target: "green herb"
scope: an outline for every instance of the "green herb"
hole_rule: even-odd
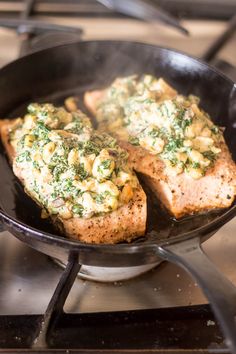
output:
[[[89,175],[87,171],[85,170],[84,163],[80,163],[80,164],[75,166],[76,172],[78,175],[80,180],[82,180],[86,179]]]
[[[61,174],[65,172],[68,168],[69,167],[64,164],[57,164],[53,169],[53,175],[56,181],[58,181],[60,177]]]
[[[91,154],[95,154],[96,156],[99,155],[100,149],[97,145],[96,143],[91,140],[89,141],[87,141],[84,146],[84,153],[87,155]]]
[[[211,132],[216,135],[217,134],[219,133],[219,128],[218,127],[214,125],[214,126],[211,127]]]
[[[81,218],[83,215],[83,213],[84,209],[82,205],[80,204],[75,204],[74,206],[73,204],[72,211],[73,213],[79,215]]]
[[[115,174],[118,175],[118,174],[121,170],[121,168],[120,167],[116,165],[115,169],[114,170]]]
[[[46,141],[49,142],[48,136],[48,132],[49,133],[51,129],[45,126],[44,123],[40,122],[37,122],[36,126],[33,130],[32,133],[40,139],[44,140],[48,140]]]
[[[71,147],[68,146],[68,144],[66,146],[65,140],[63,146],[59,146],[59,152],[57,149],[53,154],[50,160],[49,167],[57,166],[58,164],[60,165],[64,165],[66,168],[67,162],[68,154],[71,148]],[[68,141],[66,142],[68,143]]]
[[[179,128],[184,131],[186,128],[187,127],[192,124],[192,119],[190,118],[184,118],[187,110],[185,107],[181,107],[179,103],[176,103],[177,113],[175,118],[178,128]]]
[[[72,180],[70,179],[65,179],[67,180],[63,180],[62,186],[63,190],[63,192],[70,192],[73,187]]]
[[[169,112],[166,104],[164,103],[160,105],[159,109],[161,113],[162,116],[166,118],[166,117],[170,117],[170,113]]]
[[[83,129],[83,125],[81,121],[73,121],[75,122],[71,123],[70,128],[66,128],[65,130],[70,132],[73,133],[77,134],[81,133],[82,129]],[[63,129],[65,124],[63,122],[61,125],[61,129]]]
[[[178,150],[177,149],[182,147],[183,145],[183,139],[179,138],[175,138],[177,139],[173,139],[169,140],[165,147],[165,151],[169,152],[174,151]]]
[[[122,150],[119,155],[120,159],[120,160],[125,161],[127,160],[128,156],[128,152],[124,150]]]
[[[204,157],[211,161],[212,162],[214,162],[216,158],[215,152],[214,154],[212,151],[207,151],[202,153]]]
[[[49,202],[47,198],[44,198],[43,201],[45,207],[47,207]]]
[[[116,139],[113,138],[109,136],[109,140],[108,137],[108,135],[104,135],[105,141],[106,148],[107,147],[111,148],[115,148],[117,147],[117,143]]]
[[[169,156],[168,159],[170,162],[172,166],[176,166],[179,162],[180,163],[176,157],[172,155],[173,156]]]
[[[145,104],[150,104],[155,103],[155,100],[150,98],[146,98],[148,99],[144,99],[143,102]]]
[[[58,198],[58,193],[59,192],[55,191],[51,194],[51,198],[56,199]]]
[[[194,169],[199,168],[200,168],[200,163],[196,162],[193,162],[192,164],[192,168],[196,168]]]
[[[167,129],[163,127],[159,129],[159,136],[162,138],[168,138],[169,134]]]
[[[148,132],[148,135],[152,137],[152,138],[156,138],[159,137],[159,131],[156,129],[152,129],[152,130]]]
[[[116,96],[117,92],[116,88],[111,86],[110,90],[109,91],[109,95],[112,97]]]
[[[110,169],[111,163],[113,161],[109,160],[103,160],[100,165],[99,168],[101,167],[103,169]]]
[[[21,137],[17,144],[17,149],[23,149],[25,145],[25,137],[27,135],[22,136],[24,137]]]
[[[37,169],[40,169],[39,163],[37,161],[33,161],[33,167]]]
[[[101,204],[104,202],[104,198],[103,194],[98,194],[95,199],[96,203]]]
[[[77,187],[73,185],[73,180],[69,178],[66,179],[60,180],[58,184],[53,188],[55,188],[54,192],[58,195],[63,195],[64,198],[72,197],[74,198],[79,197],[77,196],[81,194],[81,192]]]
[[[186,109],[182,107],[178,107],[178,109],[176,119],[180,121],[181,123],[184,119],[184,116],[186,112]]]
[[[33,189],[35,193],[39,194],[39,188],[36,181],[34,181]]]
[[[139,139],[137,137],[129,136],[129,141],[132,145],[139,146],[140,144],[139,143]]]
[[[192,119],[183,119],[181,124],[181,128],[184,130],[189,126],[192,124]]]
[[[111,196],[111,193],[107,191],[106,191],[102,193],[97,195],[95,199],[96,203],[101,204],[103,204],[107,196]]]
[[[25,151],[19,155],[16,159],[17,162],[20,163],[27,161],[27,162],[31,161],[31,156],[29,151]]]
[[[45,121],[46,118],[48,118],[49,112],[45,110],[42,109],[40,110],[36,113],[38,119],[43,120],[41,121]],[[52,119],[57,120],[59,119],[55,116],[49,118],[54,118]]]

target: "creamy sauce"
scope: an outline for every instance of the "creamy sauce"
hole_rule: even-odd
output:
[[[162,78],[158,79],[150,75],[145,75],[140,78],[136,75],[123,78],[117,78],[106,91],[102,99],[97,103],[97,116],[101,130],[105,130],[117,135],[121,138],[127,140],[134,145],[140,146],[148,150],[151,154],[156,155],[164,161],[167,171],[175,174],[186,173],[190,176],[195,179],[201,178],[213,164],[221,150],[219,146],[223,139],[222,131],[211,121],[207,113],[199,108],[199,99],[194,96],[190,96],[186,97],[178,94],[176,90],[165,82]]]
[[[16,151],[16,155],[13,165],[14,169],[20,169],[26,191],[43,207],[42,217],[46,217],[50,214],[56,214],[65,219],[73,217],[89,218],[95,215],[101,215],[112,211],[129,202],[138,184],[137,178],[129,168],[127,164],[127,153],[117,145],[116,140],[107,134],[94,131],[87,116],[80,111],[69,113],[63,108],[57,108],[50,104],[31,104],[28,108],[28,114],[23,118],[17,119],[10,133],[10,141]]]

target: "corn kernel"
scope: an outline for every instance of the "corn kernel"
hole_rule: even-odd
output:
[[[46,144],[43,149],[43,155],[42,153],[43,159],[46,162],[44,163],[49,163],[53,154],[54,150],[55,150],[56,146],[54,142],[50,142]]]
[[[29,135],[31,134],[25,136],[24,144],[28,147],[31,147],[32,146],[35,139],[34,135]]]
[[[65,105],[67,109],[71,112],[73,112],[77,110],[78,109],[75,97],[68,97],[65,101]]]
[[[199,168],[189,168],[188,173],[193,179],[198,179],[202,177],[203,175],[203,171]]]
[[[108,180],[108,181],[102,183],[98,185],[98,193],[102,193],[107,191],[108,192],[114,196],[118,196],[120,192],[119,191],[117,187],[113,182]]]
[[[191,150],[189,153],[191,159],[195,162],[199,162],[199,163],[205,160],[204,159],[204,158],[202,154],[196,150]]]
[[[78,151],[79,150],[73,149],[69,152],[68,157],[68,164],[70,165],[74,165],[79,163],[79,155]]]

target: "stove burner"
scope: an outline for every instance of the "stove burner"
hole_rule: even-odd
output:
[[[88,266],[82,265],[78,274],[78,277],[82,278],[82,279],[100,282],[116,282],[121,281],[128,280],[141,275],[154,268],[159,265],[162,261],[152,264],[144,265],[140,266],[116,268],[108,267],[100,267]],[[61,261],[57,259],[52,260],[61,267],[65,269],[67,265]]]

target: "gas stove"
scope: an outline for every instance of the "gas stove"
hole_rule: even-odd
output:
[[[172,350],[176,352],[192,352],[192,350],[219,353],[228,352],[218,325],[203,294],[194,281],[182,269],[170,263],[164,262],[151,270],[132,279],[109,282],[98,282],[77,277],[64,306],[65,313],[61,314],[56,327],[47,343],[37,347],[37,343],[32,348],[32,341],[39,322],[45,312],[63,271],[61,267],[48,257],[26,246],[4,230],[0,236],[0,257],[1,261],[0,276],[0,352],[64,352],[122,352],[163,352]],[[174,30],[159,23],[147,23],[121,16],[68,16],[68,13],[55,16],[38,12],[34,19],[43,23],[82,29],[83,33],[74,31],[70,37],[66,31],[56,36],[56,43],[78,40],[103,39],[122,39],[146,42],[174,48],[201,58],[210,46],[227,27],[227,22],[222,20],[194,19],[185,19],[180,23],[190,31],[190,36],[186,37]],[[202,245],[204,250],[223,273],[236,285],[236,260],[235,256],[236,242],[235,234],[236,226],[236,218],[226,225],[213,237]],[[0,29],[0,67],[18,57],[25,35],[8,29]],[[236,37],[232,36],[212,64],[216,65],[234,80],[236,80],[236,64],[235,49]],[[55,38],[48,33],[32,39],[28,51],[36,50],[55,42]]]

